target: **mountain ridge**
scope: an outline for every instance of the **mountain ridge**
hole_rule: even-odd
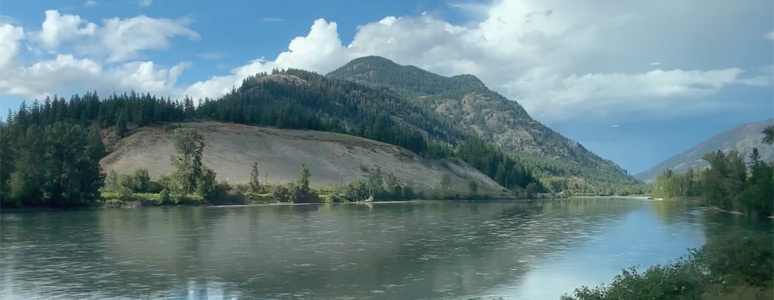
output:
[[[670,169],[678,173],[685,172],[688,168],[699,169],[707,168],[708,163],[701,158],[707,153],[720,150],[726,152],[731,150],[735,150],[739,152],[746,158],[751,153],[753,146],[758,149],[763,160],[768,161],[774,161],[774,150],[769,146],[764,145],[761,141],[763,137],[762,130],[767,126],[774,124],[774,119],[765,120],[743,124],[719,133],[701,142],[696,145],[665,160],[653,167],[643,172],[636,174],[635,177],[643,181],[650,182],[667,169]]]
[[[461,129],[498,145],[505,150],[514,152],[537,169],[564,169],[560,171],[546,171],[543,177],[575,175],[593,181],[601,182],[603,177],[621,183],[634,183],[635,179],[614,162],[602,158],[587,149],[581,144],[565,137],[532,118],[517,101],[510,100],[486,87],[483,82],[473,75],[465,74],[448,77],[433,73],[414,66],[399,65],[388,59],[376,56],[368,56],[355,59],[336,70],[330,72],[326,76],[388,89],[404,97],[411,99],[420,105],[446,118]],[[589,176],[589,172],[597,172],[601,175]]]

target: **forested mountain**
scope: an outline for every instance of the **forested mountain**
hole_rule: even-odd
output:
[[[328,76],[301,70],[274,70],[271,74],[261,73],[244,79],[242,85],[218,99],[190,99],[174,100],[133,92],[100,97],[95,93],[73,96],[68,100],[57,96],[24,104],[16,111],[9,112],[7,122],[0,124],[3,141],[1,152],[4,169],[0,173],[0,198],[26,199],[27,194],[49,195],[49,190],[41,190],[38,182],[47,182],[49,177],[62,181],[68,170],[29,169],[28,165],[34,162],[35,141],[62,128],[72,128],[74,139],[81,143],[98,145],[93,141],[98,132],[108,143],[136,132],[135,128],[172,122],[215,121],[289,129],[304,129],[341,133],[370,139],[402,147],[426,159],[456,158],[462,160],[502,186],[515,191],[527,190],[527,194],[539,191],[603,194],[643,192],[633,179],[612,162],[601,159],[581,146],[531,119],[519,104],[489,90],[474,76],[464,75],[449,78],[433,74],[414,67],[402,67],[382,58],[369,57],[355,60]],[[89,158],[82,160],[92,163],[99,157],[88,150],[90,146],[75,154]],[[50,135],[47,151],[55,154],[56,136]],[[92,138],[88,141],[81,141],[87,134]]]
[[[482,82],[472,75],[462,75],[446,77],[429,72],[413,66],[403,66],[381,57],[370,56],[353,60],[344,66],[328,74],[327,77],[343,79],[388,89],[441,116],[449,122],[456,125],[458,130],[468,132],[498,145],[507,151],[513,152],[534,169],[542,177],[582,178],[591,185],[608,184],[629,184],[636,181],[612,161],[603,159],[586,149],[582,145],[563,136],[531,118],[525,110],[515,101],[510,100],[487,88]],[[559,184],[572,184],[572,182],[563,182]]]
[[[648,182],[652,181],[666,170],[672,170],[674,173],[681,174],[689,169],[700,170],[708,167],[709,163],[703,158],[705,154],[715,152],[719,150],[726,153],[733,150],[741,154],[745,157],[752,153],[753,148],[757,148],[762,161],[769,162],[774,161],[774,148],[768,145],[764,145],[761,139],[761,133],[766,126],[770,126],[774,124],[774,119],[745,124],[721,133],[706,140],[689,149],[662,162],[650,169],[635,176],[639,179]]]

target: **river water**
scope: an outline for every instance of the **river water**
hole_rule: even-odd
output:
[[[103,299],[108,298],[169,299],[331,299],[494,299],[556,299],[582,285],[594,286],[608,281],[622,269],[638,264],[643,267],[668,262],[685,254],[687,248],[700,247],[708,237],[730,231],[749,230],[772,231],[772,222],[710,211],[681,202],[604,198],[588,198],[546,202],[484,202],[472,203],[419,201],[406,203],[230,207],[177,207],[0,213],[0,299]]]

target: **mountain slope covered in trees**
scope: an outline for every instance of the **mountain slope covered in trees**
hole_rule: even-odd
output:
[[[646,171],[635,175],[639,179],[648,182],[650,182],[667,170],[672,170],[674,173],[681,174],[685,172],[689,169],[698,170],[706,168],[710,165],[704,158],[705,155],[719,150],[726,153],[732,150],[745,156],[751,154],[754,148],[758,149],[761,160],[766,162],[770,162],[774,161],[774,148],[763,143],[761,139],[761,133],[766,126],[770,126],[774,124],[774,119],[750,123],[733,128],[712,137],[681,153],[671,157]]]
[[[336,78],[367,84],[371,86],[386,88],[428,110],[436,113],[449,122],[456,125],[457,130],[471,133],[516,154],[542,177],[573,178],[581,178],[592,185],[617,184],[631,184],[636,181],[616,164],[601,158],[574,141],[570,140],[531,118],[525,110],[516,101],[512,101],[488,89],[482,82],[472,75],[462,75],[446,77],[429,72],[413,66],[403,66],[381,57],[370,56],[353,60],[344,66],[328,74],[327,77]],[[566,181],[559,184],[572,184]]]

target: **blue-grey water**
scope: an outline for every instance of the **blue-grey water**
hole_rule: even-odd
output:
[[[687,248],[700,247],[709,236],[740,230],[772,231],[772,222],[710,211],[681,202],[604,198],[590,198],[547,202],[494,202],[472,203],[422,201],[365,205],[319,205],[231,207],[180,207],[33,212],[5,212],[0,215],[0,299],[154,299],[158,298],[181,299],[470,299],[556,299],[582,285],[594,286],[608,281],[622,269],[638,264],[643,267],[668,262],[685,254]]]

